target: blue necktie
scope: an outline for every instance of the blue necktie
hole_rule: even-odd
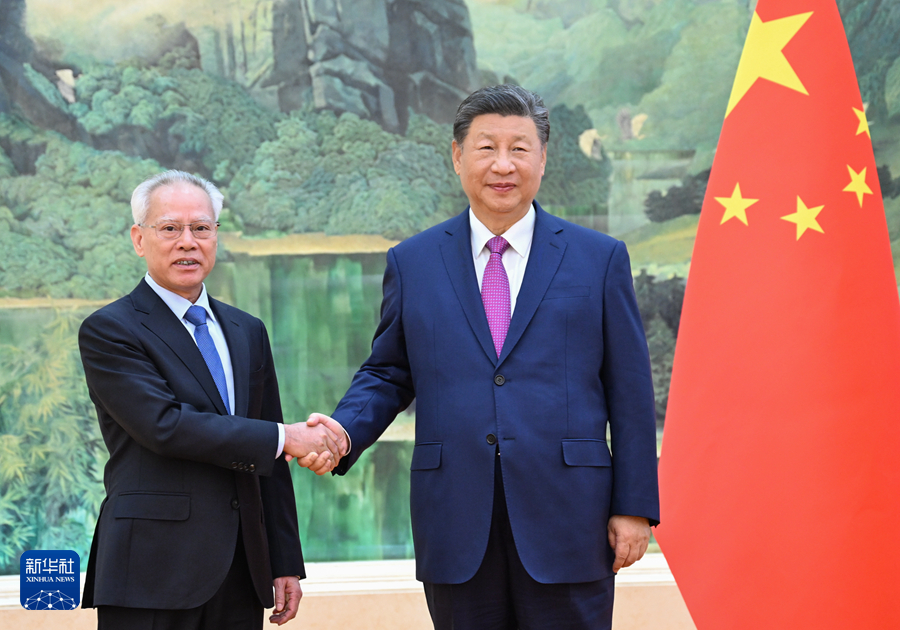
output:
[[[203,306],[191,305],[185,315],[185,319],[195,326],[194,336],[199,349],[206,363],[224,403],[226,409],[230,414],[228,392],[226,378],[221,359],[208,329],[207,320],[207,313]]]

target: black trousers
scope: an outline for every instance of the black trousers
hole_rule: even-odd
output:
[[[586,583],[543,584],[536,581],[527,573],[518,555],[510,526],[498,455],[495,467],[495,485],[492,521],[486,553],[479,569],[471,580],[462,584],[424,584],[426,598],[435,630],[607,630],[611,628],[614,591],[614,577]]]
[[[263,626],[264,609],[257,596],[252,580],[240,531],[234,557],[229,571],[221,586],[209,601],[197,608],[178,610],[118,607],[114,606],[97,606],[98,630],[261,630]]]

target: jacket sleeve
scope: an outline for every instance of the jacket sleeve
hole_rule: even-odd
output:
[[[610,514],[647,517],[653,526],[659,522],[659,510],[654,396],[648,347],[634,291],[629,259],[624,243],[619,242],[614,248],[605,280],[603,323],[604,355],[600,373],[607,401],[613,460],[613,490]]]
[[[177,376],[164,374],[164,369],[157,365],[127,321],[102,308],[86,319],[79,330],[79,345],[87,383],[92,401],[97,406],[101,422],[114,422],[142,447],[162,456],[202,462],[230,469],[234,461],[254,462],[259,475],[271,475],[278,438],[278,429],[273,422],[199,411],[197,406],[178,399],[169,381]],[[173,364],[179,359],[172,355]]]

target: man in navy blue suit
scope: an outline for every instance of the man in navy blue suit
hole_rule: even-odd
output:
[[[535,200],[545,168],[549,115],[539,96],[514,85],[479,89],[460,105],[454,125],[453,162],[471,206],[462,214],[400,243],[388,252],[381,320],[369,356],[333,415],[349,434],[353,446],[334,471],[343,474],[415,397],[416,435],[411,466],[411,510],[418,579],[422,580],[435,629],[597,629],[611,626],[615,571],[640,559],[648,545],[651,527],[659,518],[653,393],[648,349],[637,307],[626,246],[613,238],[548,215]],[[312,424],[328,418],[315,413]],[[313,465],[314,454],[300,463]]]

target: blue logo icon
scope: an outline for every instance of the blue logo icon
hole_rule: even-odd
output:
[[[68,550],[31,550],[23,553],[20,562],[20,603],[26,610],[73,610],[80,604],[80,558],[76,552]]]

